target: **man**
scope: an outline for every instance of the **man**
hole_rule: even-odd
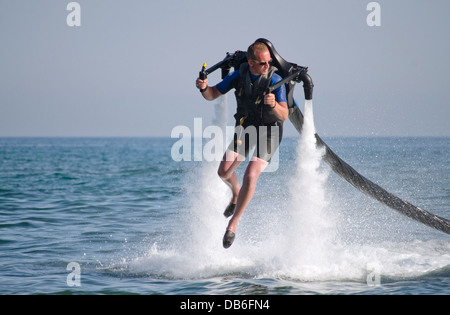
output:
[[[239,220],[254,194],[257,180],[270,161],[282,139],[282,124],[288,117],[289,112],[287,104],[285,87],[283,85],[272,93],[265,95],[264,91],[270,86],[281,80],[280,76],[273,72],[277,69],[271,66],[271,56],[267,46],[260,42],[256,42],[247,49],[247,56],[248,62],[241,65],[240,69],[236,70],[228,75],[222,82],[212,87],[208,86],[208,80],[197,79],[196,84],[205,99],[212,101],[234,88],[237,102],[236,127],[235,137],[225,153],[218,169],[218,174],[221,178],[231,189],[233,196],[231,201],[223,214],[227,217],[232,215],[223,239],[223,246],[228,249],[234,241],[237,225]],[[235,171],[245,158],[253,146],[257,146],[249,163],[244,175],[241,187]],[[252,135],[246,142],[246,136],[250,129],[255,130],[257,141],[252,140]],[[243,128],[247,132],[242,132]]]

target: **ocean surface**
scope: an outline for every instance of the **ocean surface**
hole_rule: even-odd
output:
[[[222,248],[222,238],[228,221],[221,215],[232,195],[217,177],[217,161],[174,161],[172,148],[179,139],[163,138],[0,138],[0,294],[135,294],[192,295],[267,294],[295,295],[300,294],[450,294],[450,236],[416,222],[364,195],[329,170],[327,165],[299,167],[299,138],[284,138],[280,148],[278,170],[261,174],[255,195],[239,224],[235,243],[228,251]],[[324,138],[328,145],[342,158],[363,175],[404,199],[437,215],[450,219],[450,138]],[[245,161],[236,172],[241,180],[245,169]]]

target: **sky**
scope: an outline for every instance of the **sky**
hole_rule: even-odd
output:
[[[68,26],[67,21],[69,0],[0,0],[0,137],[169,137],[176,126],[193,126],[194,118],[203,118],[203,128],[213,123],[214,103],[203,99],[195,86],[195,80],[204,61],[210,66],[223,59],[226,53],[245,49],[260,36],[269,39],[284,59],[307,67],[315,85],[313,99],[315,122],[318,133],[322,136],[450,136],[450,35],[450,0],[379,0],[381,26],[369,26],[367,22],[369,0],[238,0],[221,1],[209,0],[79,0],[81,26]],[[236,105],[232,92],[227,96],[229,125],[234,125],[232,118]],[[304,103],[303,88],[298,83],[294,96],[300,104]],[[220,75],[218,71],[209,76],[210,86],[219,83]],[[286,122],[286,135],[296,135],[290,122]]]

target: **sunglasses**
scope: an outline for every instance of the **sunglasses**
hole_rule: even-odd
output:
[[[260,62],[256,60],[253,60],[254,62],[260,66],[270,65],[272,63],[272,59],[268,60],[270,61],[264,62]]]

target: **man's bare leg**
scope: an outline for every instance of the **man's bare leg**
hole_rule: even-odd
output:
[[[229,186],[233,195],[231,203],[236,204],[241,187],[235,171],[242,162],[245,159],[237,153],[233,151],[227,150],[224,155],[219,167],[218,172],[219,177]]]
[[[255,192],[256,186],[257,181],[260,175],[269,163],[256,157],[250,161],[245,173],[242,186],[237,199],[236,210],[232,218],[230,219],[224,239],[224,247],[228,248],[234,240],[234,234],[236,230],[239,220],[243,213],[253,196]],[[228,232],[231,231],[232,233]]]

